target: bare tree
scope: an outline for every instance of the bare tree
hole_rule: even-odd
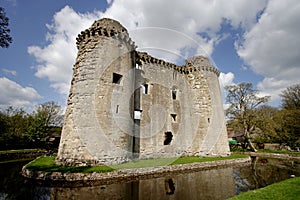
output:
[[[255,129],[257,120],[256,115],[256,108],[260,105],[268,101],[270,96],[258,97],[258,90],[253,89],[252,83],[239,83],[241,84],[233,85],[225,87],[228,93],[226,99],[226,100],[230,105],[226,112],[227,115],[233,124],[234,124],[243,131],[244,140],[243,144],[243,148],[248,148],[248,145],[252,151],[257,151],[252,143],[250,135],[252,134]]]

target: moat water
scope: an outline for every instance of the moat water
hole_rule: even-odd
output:
[[[100,199],[190,199],[211,199],[226,199],[234,196],[246,191],[267,186],[267,185],[287,179],[293,176],[300,176],[300,161],[280,159],[262,158],[253,157],[251,164],[235,167],[230,167],[207,170],[190,173],[185,173],[174,175],[169,175],[159,178],[142,180],[116,184],[108,185],[99,185],[83,187],[77,187],[49,186],[25,179],[20,174],[21,167],[28,162],[20,162],[0,164],[0,200],[13,199],[30,199],[43,200],[52,199],[58,200],[81,199],[85,200]]]

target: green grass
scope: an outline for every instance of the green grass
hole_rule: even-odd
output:
[[[278,150],[262,149],[258,149],[258,151],[256,152],[261,153],[270,153],[283,154],[287,154],[291,155],[300,156],[300,152],[295,152],[284,150]],[[240,152],[250,152],[250,151],[245,149],[239,148],[231,148],[230,150],[232,153],[237,152],[237,153]]]
[[[171,165],[181,164],[185,164],[199,162],[208,162],[220,160],[224,160],[242,158],[246,158],[249,156],[236,154],[233,154],[227,157],[202,157],[193,156],[189,157],[171,158],[166,158],[150,159],[140,160],[136,159],[127,163],[109,166],[85,166],[83,167],[65,166],[55,164],[55,156],[46,156],[40,157],[26,165],[26,168],[31,170],[51,172],[74,172],[72,173],[79,172],[87,173],[96,172],[107,172],[112,171],[116,169],[121,169],[140,168],[151,167]]]
[[[230,199],[233,200],[251,200],[255,199],[264,200],[292,200],[299,199],[300,197],[300,177],[296,177],[298,178],[292,178],[281,182],[275,183],[266,187],[259,189],[243,193],[239,195],[232,198]]]
[[[22,159],[16,159],[12,160],[0,161],[0,164],[13,163],[19,162],[23,162],[33,160],[30,158],[26,158]]]
[[[107,172],[112,171],[114,170],[110,167],[106,166],[97,166],[91,167],[87,166],[79,167],[71,166],[67,166],[59,165],[55,164],[55,156],[42,156],[33,161],[26,165],[26,168],[32,170],[50,172],[70,172],[74,173],[79,172],[87,173],[92,172]]]
[[[37,152],[44,151],[42,152],[46,151],[42,149],[19,149],[17,150],[2,150],[1,149],[0,154],[15,153],[28,153]]]
[[[287,154],[300,156],[300,152],[294,152],[283,150],[275,150],[263,149],[259,149],[258,152],[267,153],[272,153],[283,154]]]
[[[172,163],[172,165],[181,164],[186,164],[198,162],[207,162],[223,160],[234,159],[242,158],[246,158],[248,157],[247,155],[235,154],[231,154],[230,156],[226,157],[197,157],[199,156],[182,157],[178,158],[177,160]]]

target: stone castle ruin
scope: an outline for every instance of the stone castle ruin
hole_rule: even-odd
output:
[[[80,33],[77,38],[78,53],[74,69],[59,149],[56,161],[58,164],[71,165],[108,165],[126,162],[134,158],[144,159],[149,158],[174,157],[195,155],[202,156],[229,155],[229,151],[224,114],[218,78],[220,73],[218,69],[210,64],[208,58],[201,56],[197,56],[187,59],[185,66],[179,66],[151,56],[146,53],[136,51],[135,43],[131,39],[126,29],[118,22],[111,19],[105,18],[94,22],[90,28]]]

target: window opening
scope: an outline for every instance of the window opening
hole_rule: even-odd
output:
[[[175,114],[170,114],[172,119],[172,122],[176,122],[177,115]]]
[[[140,110],[135,110],[134,113],[134,119],[140,120],[141,119],[141,115],[142,111]]]
[[[141,70],[142,68],[142,66],[138,64],[137,65],[136,63],[135,68]]]
[[[210,123],[210,118],[208,118],[208,123]]]
[[[119,105],[117,105],[116,109],[116,113],[118,113],[119,109]]]
[[[142,87],[142,93],[144,94],[148,94],[148,84],[144,84],[140,86]]]
[[[177,78],[177,71],[174,70],[173,73],[173,80],[176,80]]]
[[[175,100],[176,100],[177,96],[177,91],[176,90],[172,90],[172,99]]]
[[[122,77],[122,75],[121,74],[113,73],[112,82],[116,84],[120,84]]]
[[[165,132],[165,136],[164,145],[170,145],[171,142],[173,137],[172,132]]]

